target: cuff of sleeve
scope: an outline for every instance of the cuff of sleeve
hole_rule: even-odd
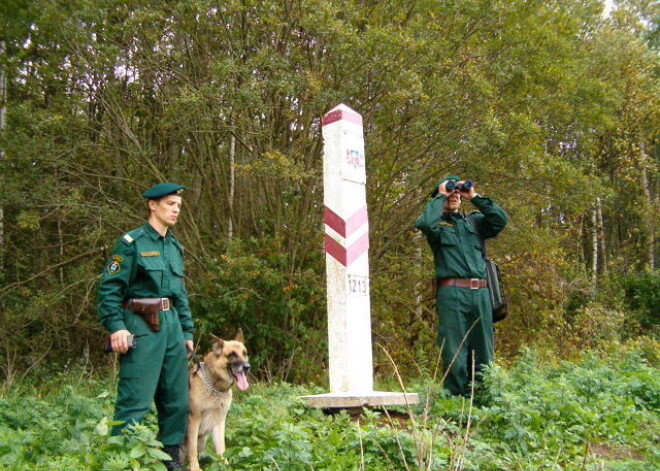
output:
[[[474,203],[485,203],[487,204],[491,202],[492,200],[489,198],[479,194],[475,194],[473,198],[470,201]]]
[[[183,332],[183,334],[184,340],[188,340],[192,341],[193,339],[193,332]]]
[[[109,322],[106,327],[111,334],[120,330],[127,330],[127,328],[125,324],[122,320],[114,320],[116,321]]]

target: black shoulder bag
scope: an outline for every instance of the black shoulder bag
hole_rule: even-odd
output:
[[[508,311],[508,307],[506,295],[504,291],[503,279],[501,271],[496,262],[486,257],[486,247],[484,239],[480,236],[479,237],[482,249],[482,254],[484,258],[486,266],[488,289],[490,296],[492,308],[492,312],[493,324],[500,321],[507,317]]]

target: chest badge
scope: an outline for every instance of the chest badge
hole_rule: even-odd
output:
[[[148,251],[146,252],[140,252],[140,256],[145,257],[161,256],[159,251]]]
[[[445,226],[455,227],[455,225],[451,223],[443,221],[442,221],[437,224]]]

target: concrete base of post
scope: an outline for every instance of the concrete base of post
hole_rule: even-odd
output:
[[[389,392],[371,391],[362,393],[356,392],[334,393],[328,393],[301,397],[308,407],[325,408],[344,408],[367,407],[374,407],[400,405],[410,405],[419,403],[419,397],[417,393],[399,393]]]

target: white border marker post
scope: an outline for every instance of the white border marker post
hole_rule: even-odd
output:
[[[324,209],[328,323],[330,394],[302,397],[310,407],[353,407],[418,403],[418,394],[389,393],[373,391],[373,376],[368,257],[369,237],[366,198],[366,175],[362,116],[347,106],[340,104],[325,115],[322,121],[324,144]]]

